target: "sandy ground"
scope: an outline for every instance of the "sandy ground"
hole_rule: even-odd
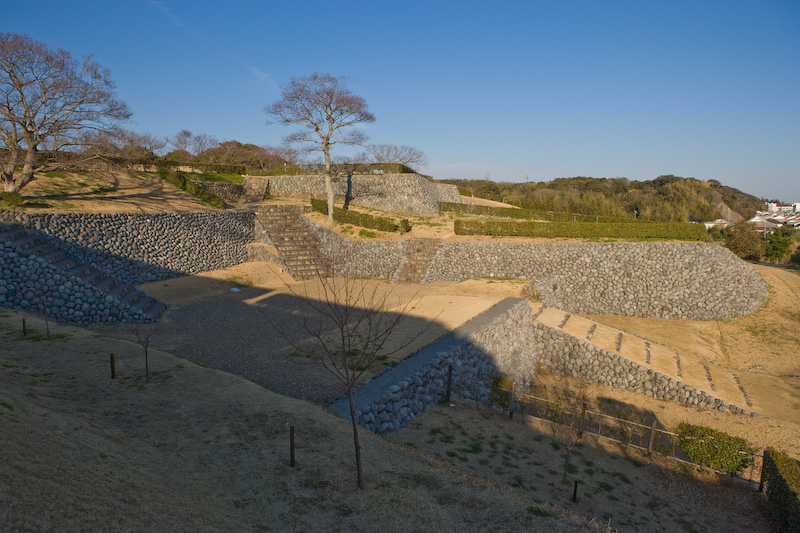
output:
[[[40,176],[22,189],[23,200],[28,203],[24,208],[30,212],[90,212],[113,213],[205,212],[215,210],[205,203],[151,174],[116,171],[112,172],[77,174],[65,174],[58,172],[51,176]]]

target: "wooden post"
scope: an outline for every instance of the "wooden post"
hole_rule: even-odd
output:
[[[509,414],[509,419],[513,419],[514,410],[515,402],[515,391],[516,385],[512,381],[511,391],[510,389]]]
[[[446,394],[446,401],[449,402],[451,398],[452,380],[452,373],[453,369],[452,364],[450,364],[448,370],[448,376]]]
[[[576,502],[578,485],[578,481],[576,479],[574,482],[574,486],[572,500],[573,503]]]
[[[654,420],[652,426],[650,438],[648,448],[648,455],[652,455],[654,448],[656,433],[657,420]]]
[[[582,403],[581,414],[577,436],[578,439],[581,439],[583,434],[585,417],[587,407],[587,403],[585,401]]]
[[[115,363],[115,354],[111,352],[110,357],[111,377],[112,381],[116,378]]]
[[[293,467],[295,466],[295,426],[290,424],[290,466]]]
[[[765,483],[765,476],[767,457],[769,452],[765,449],[763,452],[761,472],[760,479],[759,488],[759,492],[763,492]]]
[[[27,327],[26,320],[24,317],[22,320],[22,330],[23,336],[26,336],[27,334]]]

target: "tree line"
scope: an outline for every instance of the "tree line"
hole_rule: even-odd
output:
[[[458,186],[462,194],[506,202],[516,206],[543,212],[571,213],[594,216],[607,220],[639,219],[666,222],[710,221],[721,217],[734,223],[752,217],[763,204],[762,200],[730,187],[723,186],[715,180],[703,181],[671,175],[665,175],[649,181],[637,181],[624,178],[598,178],[584,177],[562,178],[540,183],[495,183],[488,180],[442,180]]]

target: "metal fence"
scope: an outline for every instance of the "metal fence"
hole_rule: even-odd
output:
[[[650,426],[634,420],[625,419],[589,409],[585,401],[577,410],[574,404],[564,399],[553,400],[529,394],[518,394],[513,387],[510,389],[496,388],[495,399],[501,398],[499,405],[512,418],[517,415],[522,418],[529,417],[554,424],[553,428],[571,431],[578,439],[587,434],[634,449],[648,455],[656,454],[674,462],[713,471],[719,474],[728,475],[692,461],[678,445],[678,434],[661,427],[655,419]],[[733,477],[760,491],[763,490],[763,473],[764,451],[756,451],[749,459],[747,468],[740,474]],[[503,402],[502,395],[507,395]]]

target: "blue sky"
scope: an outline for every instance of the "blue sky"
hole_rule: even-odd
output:
[[[182,129],[246,143],[278,145],[292,129],[265,123],[264,107],[279,98],[280,86],[294,77],[320,72],[350,77],[353,92],[365,98],[377,121],[365,127],[372,143],[417,146],[432,162],[426,172],[436,178],[490,179],[500,181],[544,181],[560,177],[583,176],[649,180],[665,174],[716,180],[760,197],[800,202],[800,0],[698,1],[433,1],[201,1],[158,0],[52,1],[4,5],[0,31],[23,33],[79,57],[88,54],[112,72],[120,96],[135,113],[127,128],[167,137]],[[340,155],[360,150],[342,147]]]

